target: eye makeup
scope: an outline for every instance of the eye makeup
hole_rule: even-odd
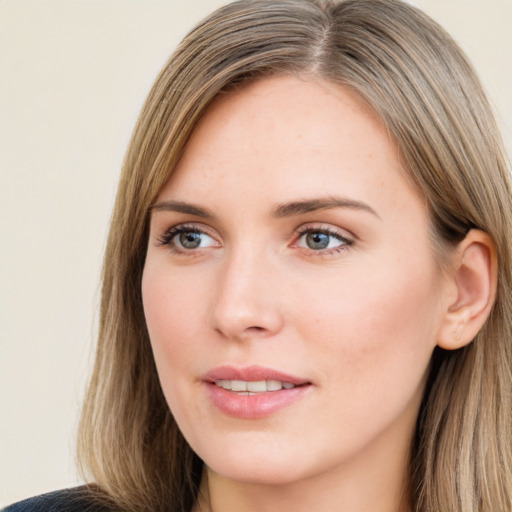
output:
[[[295,230],[293,240],[289,247],[303,250],[312,255],[329,256],[346,250],[355,244],[354,238],[330,226],[315,224],[317,225],[304,225]],[[191,255],[205,249],[221,247],[221,243],[210,233],[206,226],[193,223],[185,223],[172,226],[157,238],[159,246],[167,246],[175,254]]]
[[[353,238],[339,232],[331,227],[327,227],[324,225],[312,225],[307,226],[301,226],[296,232],[296,239],[291,247],[299,247],[308,250],[311,254],[324,256],[338,253],[345,250],[354,245],[355,241]]]

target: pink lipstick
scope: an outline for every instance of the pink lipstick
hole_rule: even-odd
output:
[[[211,400],[220,411],[229,416],[244,419],[254,419],[266,417],[291,404],[305,395],[311,388],[311,384],[308,380],[268,368],[257,366],[251,366],[243,368],[237,368],[230,366],[220,366],[207,373],[203,379],[207,387]]]

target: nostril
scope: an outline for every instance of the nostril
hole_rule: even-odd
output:
[[[242,340],[243,339],[250,339],[251,337],[258,338],[265,337],[266,334],[272,332],[270,331],[264,327],[258,326],[251,326],[246,328],[242,331],[238,337]]]

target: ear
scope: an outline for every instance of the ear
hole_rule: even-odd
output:
[[[449,276],[450,283],[448,295],[444,312],[445,316],[442,323],[438,338],[438,346],[448,350],[454,350],[469,344],[475,337],[487,319],[495,299],[497,283],[497,259],[495,245],[489,235],[482,231],[474,229],[470,231],[455,249],[454,264]]]

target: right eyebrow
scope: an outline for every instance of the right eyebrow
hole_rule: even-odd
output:
[[[211,219],[215,217],[212,212],[206,209],[193,204],[180,201],[170,200],[165,200],[152,205],[149,210],[150,212],[157,211],[171,211],[175,212],[189,214],[199,217]]]

